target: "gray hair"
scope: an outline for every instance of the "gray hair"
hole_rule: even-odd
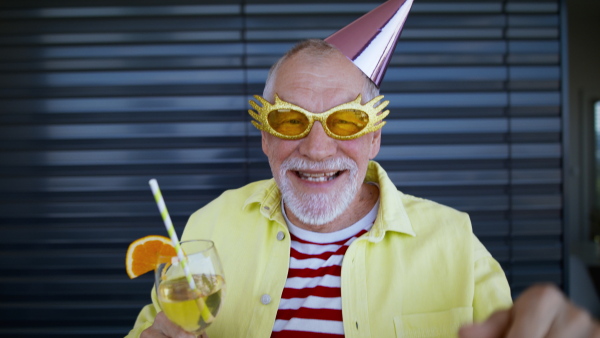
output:
[[[298,54],[303,53],[311,56],[317,60],[321,60],[335,53],[340,53],[336,47],[322,40],[316,39],[310,39],[299,42],[295,45],[272,66],[268,74],[263,93],[263,97],[267,97],[272,92],[273,80],[276,76],[279,69],[284,62],[290,58]],[[363,73],[364,78],[363,88],[362,90],[363,102],[369,101],[379,95],[379,88]]]

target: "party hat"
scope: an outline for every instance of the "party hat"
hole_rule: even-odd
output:
[[[325,41],[335,46],[372,80],[375,85],[379,87],[386,71],[397,42],[414,0],[389,0],[325,39]]]

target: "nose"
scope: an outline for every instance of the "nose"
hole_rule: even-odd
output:
[[[335,155],[337,151],[337,145],[336,140],[328,136],[325,132],[320,122],[315,122],[313,125],[311,130],[307,136],[300,141],[299,151],[301,155],[312,161],[321,161],[326,159]]]

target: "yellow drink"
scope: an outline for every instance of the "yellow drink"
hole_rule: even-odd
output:
[[[215,318],[220,308],[224,290],[224,280],[222,276],[214,275],[193,275],[198,290],[191,290],[185,277],[172,280],[162,281],[158,288],[158,299],[163,311],[169,319],[187,331],[198,334],[202,332]]]

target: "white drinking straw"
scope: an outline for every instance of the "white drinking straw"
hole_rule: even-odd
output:
[[[200,291],[198,290],[191,273],[188,265],[187,259],[180,246],[179,241],[167,209],[159,187],[157,182],[154,178],[149,181],[149,183],[159,210],[170,238],[174,246],[179,260],[184,270],[185,276],[189,284],[190,289],[199,295]],[[215,319],[202,298],[198,297],[196,301],[201,312],[201,316],[206,323],[210,323]]]
[[[197,290],[194,280],[188,266],[186,258],[180,246],[179,241],[167,209],[159,187],[157,182],[154,178],[148,181],[152,191],[160,213],[162,217],[164,223],[173,245],[174,246],[179,260],[182,265],[187,280],[189,284],[191,290]]]

